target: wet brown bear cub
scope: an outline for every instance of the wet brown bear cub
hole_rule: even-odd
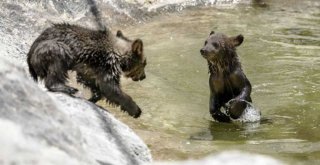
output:
[[[93,30],[75,25],[63,24],[56,24],[43,31],[41,35],[34,41],[27,56],[27,61],[31,75],[36,82],[39,78],[44,80],[44,84],[49,91],[66,93],[71,95],[75,94],[78,90],[65,84],[68,78],[67,71],[71,70],[77,72],[77,81],[90,89],[92,93],[92,97],[89,100],[94,103],[105,97],[109,103],[120,106],[122,110],[126,111],[132,116],[136,118],[140,116],[141,112],[139,107],[130,96],[123,92],[120,87],[120,77],[122,73],[127,77],[135,81],[143,80],[146,76],[144,70],[146,63],[146,59],[143,52],[143,43],[140,39],[132,40],[125,37],[120,30],[116,35],[112,35],[109,29],[99,30]]]
[[[251,91],[251,85],[249,81],[242,70],[240,61],[236,52],[236,48],[243,43],[244,37],[240,35],[233,37],[229,37],[225,35],[220,33],[216,33],[212,31],[209,36],[206,40],[203,47],[200,51],[201,54],[208,62],[210,78],[209,77],[210,95],[209,107],[211,116],[216,120],[220,122],[229,122],[231,121],[230,117],[234,119],[239,118],[247,106],[247,102],[252,102],[250,95]],[[223,106],[227,109],[227,114],[222,113],[220,109]],[[229,101],[230,105],[226,105]]]

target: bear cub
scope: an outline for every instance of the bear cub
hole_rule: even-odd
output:
[[[212,31],[209,36],[206,40],[203,47],[200,51],[201,55],[207,60],[208,64],[210,77],[209,76],[210,95],[209,108],[211,116],[216,120],[220,122],[229,122],[232,120],[229,118],[236,119],[240,117],[247,106],[247,102],[253,102],[250,96],[251,92],[251,85],[249,81],[241,68],[241,64],[239,60],[236,52],[236,48],[242,44],[244,37],[240,35],[233,37],[229,37],[224,34],[220,33],[216,33]],[[221,107],[225,107],[226,111],[226,114],[221,112]]]
[[[46,87],[49,91],[56,92],[62,92],[71,95],[75,94],[78,90],[72,87],[66,85],[69,70],[77,72],[77,82],[82,84],[91,90],[93,96],[88,100],[95,103],[105,97],[107,102],[114,105],[120,106],[121,110],[128,112],[128,114],[136,118],[140,116],[141,110],[131,97],[121,90],[120,85],[120,77],[123,73],[124,77],[130,78],[134,81],[139,81],[146,78],[144,69],[147,63],[143,51],[143,43],[141,39],[131,40],[124,36],[120,30],[114,36],[109,29],[99,30],[93,30],[76,25],[64,24],[55,24],[42,32],[40,36],[34,41],[27,56],[27,61],[30,73],[32,77],[36,82],[39,78],[43,80]]]

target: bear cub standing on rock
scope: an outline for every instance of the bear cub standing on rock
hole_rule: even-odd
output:
[[[236,52],[236,47],[240,45],[244,41],[244,36],[240,35],[233,37],[227,37],[226,35],[212,31],[209,36],[205,42],[204,47],[200,51],[201,55],[208,61],[209,71],[210,76],[209,81],[210,91],[210,101],[209,106],[211,116],[216,120],[220,122],[231,122],[230,116],[232,119],[236,119],[240,117],[247,106],[247,102],[252,102],[250,95],[251,91],[251,85],[249,81],[242,70],[240,61]],[[222,113],[220,109],[223,105],[226,109],[226,114]]]
[[[146,58],[144,57],[142,40],[138,39],[134,40],[130,40],[123,35],[120,30],[115,37],[106,27],[102,30],[93,30],[75,25],[63,24],[56,24],[51,27],[47,28],[33,43],[27,56],[27,61],[30,73],[34,80],[43,79],[46,87],[49,91],[66,93],[71,95],[77,92],[78,90],[65,84],[68,78],[67,71],[71,70],[77,72],[77,81],[90,89],[92,93],[92,97],[89,100],[94,103],[105,97],[109,103],[116,105],[120,105],[120,108],[136,118],[140,116],[141,111],[137,104],[133,101],[131,97],[122,91],[120,87],[120,76],[122,73],[127,77],[135,81],[143,80],[146,77],[144,69],[146,65]]]

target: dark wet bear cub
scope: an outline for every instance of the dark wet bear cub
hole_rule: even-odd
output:
[[[250,95],[251,91],[251,85],[249,81],[242,70],[240,61],[236,52],[236,47],[240,45],[244,41],[244,36],[240,35],[233,37],[228,37],[225,35],[220,33],[216,33],[212,31],[209,36],[206,40],[204,46],[200,51],[201,55],[208,61],[209,71],[210,76],[209,81],[210,91],[211,89],[210,97],[210,101],[209,105],[210,113],[214,119],[220,122],[230,122],[230,117],[234,119],[239,118],[246,107],[248,102],[252,102]],[[223,105],[227,110],[227,115],[221,112],[220,109]],[[226,105],[229,101],[230,105]]]
[[[109,103],[116,105],[120,105],[121,109],[127,112],[132,116],[136,118],[140,116],[141,111],[137,104],[133,101],[131,97],[122,91],[120,87],[120,77],[122,73],[127,77],[135,81],[143,80],[146,76],[144,70],[146,63],[146,59],[143,53],[143,44],[140,39],[132,40],[125,37],[120,30],[115,37],[108,29],[100,30],[93,30],[75,25],[63,24],[56,24],[51,27],[47,28],[33,43],[27,56],[27,61],[31,75],[36,82],[39,78],[44,80],[44,84],[49,91],[66,93],[72,95],[79,90],[66,85],[67,77],[67,71],[70,70],[77,72],[77,81],[90,89],[92,93],[92,97],[89,100],[94,103],[105,97]]]

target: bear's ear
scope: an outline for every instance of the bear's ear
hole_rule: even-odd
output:
[[[121,30],[118,30],[116,36],[120,38],[123,38],[124,36]]]
[[[210,34],[211,35],[215,33],[214,31],[211,31]]]
[[[235,47],[240,46],[242,43],[244,39],[243,35],[240,34],[240,35],[233,37],[230,38],[231,40],[232,45]]]
[[[143,54],[143,43],[141,39],[135,39],[137,40],[133,41],[132,46],[132,50],[133,54],[138,56],[142,58]]]

